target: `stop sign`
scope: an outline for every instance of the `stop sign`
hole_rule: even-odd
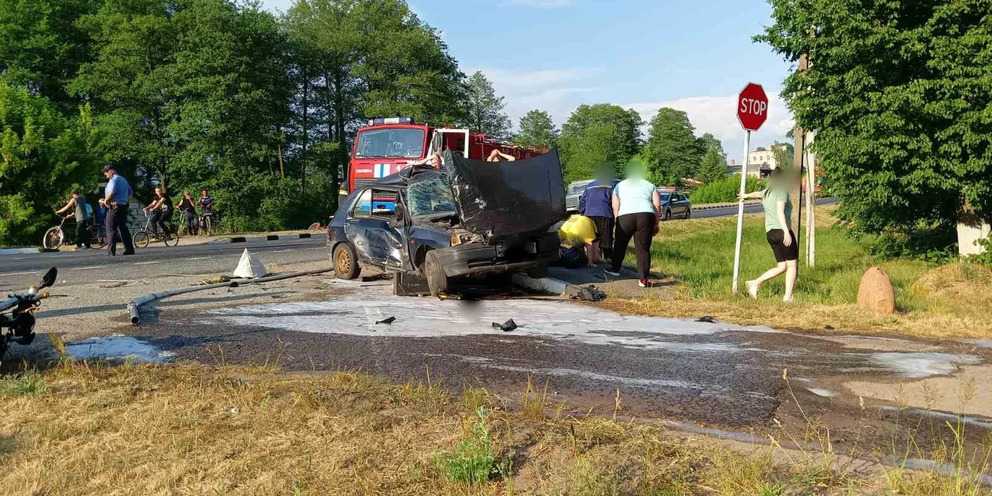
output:
[[[767,119],[768,105],[768,99],[761,85],[749,82],[739,94],[737,114],[740,122],[743,128],[748,131],[756,131],[764,124]]]

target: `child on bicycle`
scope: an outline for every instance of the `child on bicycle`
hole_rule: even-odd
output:
[[[157,234],[165,233],[172,234],[173,231],[164,222],[170,220],[174,209],[172,200],[164,192],[163,188],[159,186],[155,188],[155,193],[156,197],[153,202],[144,208],[143,210],[147,212],[151,212],[150,223],[151,229]]]

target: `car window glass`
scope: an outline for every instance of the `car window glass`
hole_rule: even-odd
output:
[[[455,202],[446,176],[440,176],[431,179],[414,182],[408,186],[407,199],[412,217],[429,216],[441,214],[453,214],[457,213]]]
[[[667,193],[660,193],[660,198],[662,202],[668,202],[671,197],[671,195]]]
[[[356,217],[392,219],[395,215],[395,210],[397,198],[396,192],[385,190],[368,189],[363,192],[355,206],[354,215]]]

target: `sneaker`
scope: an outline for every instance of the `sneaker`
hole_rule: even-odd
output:
[[[758,293],[760,286],[754,281],[746,281],[745,284],[746,285],[748,294],[753,298],[756,299],[758,298]]]
[[[650,284],[647,279],[640,279],[638,283],[639,287],[642,288],[646,288],[650,287]]]
[[[614,271],[610,269],[605,269],[604,271],[606,275],[614,277],[620,277],[621,275],[619,271]]]

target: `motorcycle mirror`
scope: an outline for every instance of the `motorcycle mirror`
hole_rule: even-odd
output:
[[[54,285],[57,279],[57,275],[58,273],[57,268],[53,267],[54,268],[49,269],[43,277],[41,285],[39,289],[49,287]]]

